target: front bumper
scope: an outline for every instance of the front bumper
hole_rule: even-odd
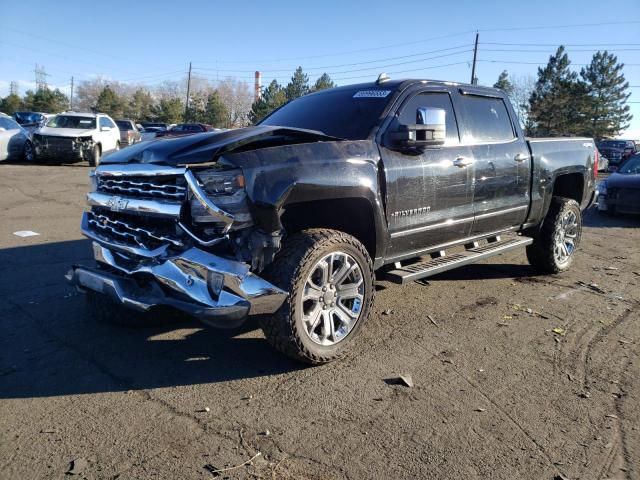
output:
[[[116,303],[141,312],[149,312],[160,307],[169,307],[183,312],[196,318],[209,325],[220,328],[233,328],[243,323],[249,315],[274,313],[286,299],[287,293],[250,272],[247,264],[226,259],[194,247],[175,255],[167,254],[154,258],[132,257],[106,247],[94,239],[93,248],[98,267],[73,266],[67,275],[67,280],[81,291],[91,290],[108,296]]]

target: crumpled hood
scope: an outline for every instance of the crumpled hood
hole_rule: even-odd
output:
[[[42,127],[34,133],[42,135],[52,136],[69,137],[76,138],[74,137],[92,136],[96,129],[82,129],[60,128],[54,128],[44,126],[46,127]]]
[[[340,139],[326,135],[321,132],[288,127],[264,126],[255,126],[219,132],[204,133],[172,138],[161,138],[142,142],[105,156],[101,161],[102,164],[127,163],[155,163],[173,165],[181,165],[211,162],[224,153],[243,147],[250,148],[251,144],[281,138],[281,144],[322,141],[335,141]]]
[[[606,178],[607,188],[633,188],[640,189],[640,174],[626,174],[614,173]]]

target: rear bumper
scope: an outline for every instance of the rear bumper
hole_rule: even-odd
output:
[[[625,201],[619,201],[606,195],[599,194],[597,198],[597,202],[598,210],[603,211],[616,210],[614,211],[620,213],[635,214],[640,214],[640,196],[635,202]]]
[[[132,258],[93,241],[93,248],[98,267],[73,266],[66,276],[67,280],[81,291],[91,290],[108,296],[118,304],[142,312],[148,312],[160,307],[169,307],[181,311],[215,327],[222,328],[233,328],[243,323],[249,315],[274,313],[286,299],[287,293],[250,272],[246,264],[226,259],[194,247],[174,256],[169,255],[159,258]]]

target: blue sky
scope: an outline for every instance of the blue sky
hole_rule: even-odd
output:
[[[633,87],[631,101],[640,102],[640,23],[620,23],[640,20],[639,0],[515,2],[511,1],[399,2],[349,1],[299,2],[235,2],[119,1],[99,2],[88,0],[80,1],[0,0],[0,95],[7,95],[10,80],[18,82],[21,93],[34,85],[34,63],[45,66],[50,84],[68,90],[71,75],[78,81],[101,75],[121,81],[150,84],[183,77],[191,60],[197,75],[214,79],[231,76],[252,82],[254,70],[262,70],[266,81],[275,78],[286,83],[296,66],[301,65],[312,81],[325,70],[341,85],[374,79],[380,71],[392,72],[391,76],[469,81],[475,30],[481,31],[477,73],[481,84],[492,84],[503,69],[517,75],[535,74],[538,63],[544,64],[558,44],[567,44],[571,60],[577,70],[599,49],[612,50],[625,65],[625,75]],[[634,118],[628,135],[640,139],[640,103],[632,103]],[[595,23],[599,26],[566,26]]]

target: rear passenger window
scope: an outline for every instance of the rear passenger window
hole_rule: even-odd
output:
[[[402,106],[398,118],[400,124],[417,124],[417,113],[418,109],[423,107],[440,108],[445,110],[446,115],[445,119],[446,125],[446,145],[459,144],[459,137],[456,120],[449,94],[444,92],[433,92],[429,93],[421,93],[416,95],[411,98]]]
[[[515,136],[512,124],[506,107],[503,100],[499,98],[495,98],[470,95],[463,95],[460,97],[463,111],[465,130],[464,139],[465,143],[475,143],[505,141],[512,140]]]

